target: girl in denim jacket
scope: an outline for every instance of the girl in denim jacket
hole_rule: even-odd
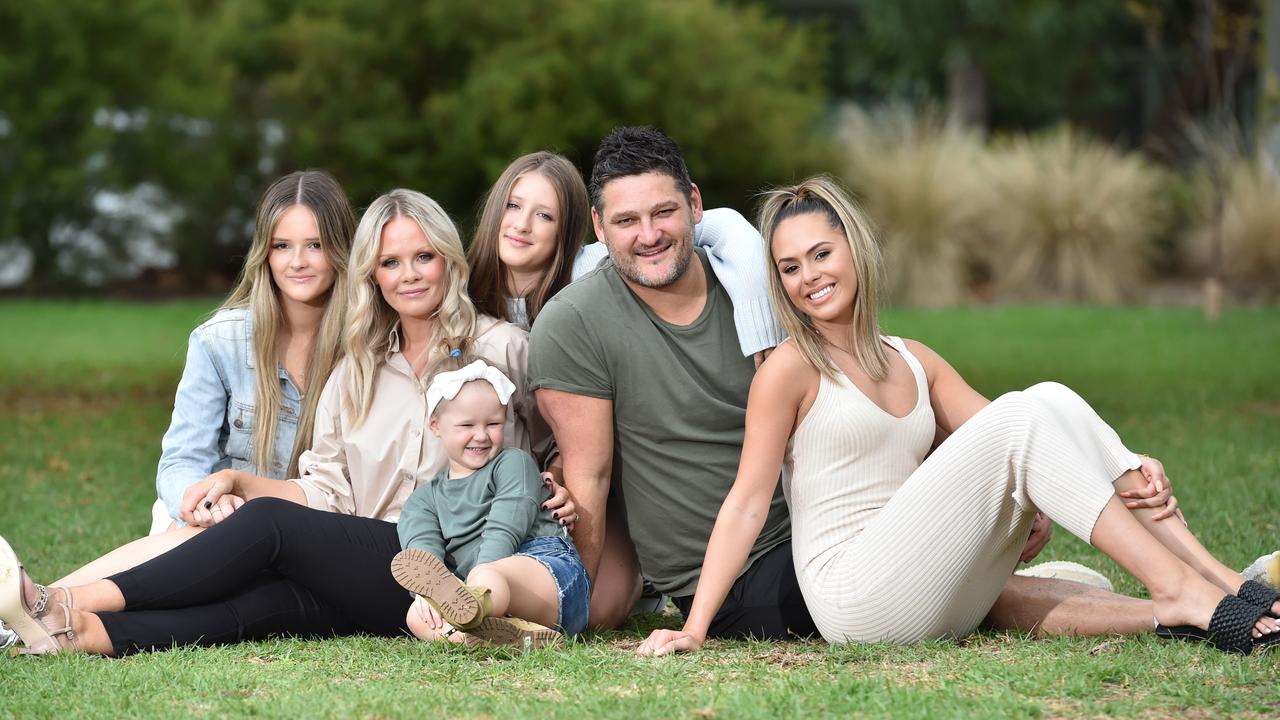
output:
[[[101,578],[162,553],[226,517],[244,502],[232,495],[200,515],[189,528],[178,516],[184,490],[215,472],[230,468],[278,480],[296,476],[297,457],[309,446],[319,392],[340,357],[347,298],[345,274],[354,227],[353,213],[344,190],[332,176],[317,169],[288,173],[271,184],[260,200],[252,244],[235,288],[215,314],[191,333],[184,370],[176,393],[171,423],[163,438],[156,483],[159,497],[152,510],[151,536],[123,546],[66,577],[58,584],[74,584]]]

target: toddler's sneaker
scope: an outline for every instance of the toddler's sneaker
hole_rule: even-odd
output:
[[[523,646],[528,649],[560,644],[564,638],[563,634],[553,629],[523,619],[512,617],[488,617],[481,621],[479,625],[466,631],[469,638],[490,645],[515,646]]]
[[[481,587],[465,585],[448,568],[442,560],[427,551],[411,548],[400,551],[391,561],[391,572],[400,585],[423,598],[437,610],[445,621],[459,630],[467,631],[479,625],[492,611],[490,589]]]

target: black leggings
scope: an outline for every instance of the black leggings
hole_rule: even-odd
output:
[[[117,655],[184,645],[212,645],[282,635],[329,637],[362,633],[393,637],[408,633],[404,620],[413,598],[391,577],[390,562],[401,546],[394,523],[315,510],[279,498],[262,498],[249,501],[227,519],[167,553],[111,578],[125,597],[125,611],[98,613]]]

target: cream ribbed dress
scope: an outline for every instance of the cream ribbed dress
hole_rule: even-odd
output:
[[[876,405],[842,375],[838,383],[823,377],[813,405],[792,436],[784,467],[783,488],[791,510],[795,569],[806,603],[823,637],[830,642],[909,642],[971,633],[986,615],[1016,564],[1038,509],[1087,543],[1095,520],[1114,493],[1113,480],[1140,462],[1080,397],[1061,384],[1046,383],[1002,396],[975,415],[925,459],[936,431],[924,369],[898,337],[883,340],[904,358],[916,379],[917,403],[907,415],[897,418]]]

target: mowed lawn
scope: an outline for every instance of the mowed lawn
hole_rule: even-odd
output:
[[[407,639],[282,640],[211,649],[182,650],[110,660],[80,656],[0,659],[0,717],[134,716],[533,717],[927,717],[972,716],[1274,717],[1280,714],[1280,651],[1247,659],[1150,637],[1037,640],[999,632],[912,647],[868,646],[830,647],[822,643],[712,642],[698,655],[655,660],[638,658],[631,652],[651,627],[678,625],[678,616],[639,617],[623,631],[586,636],[563,649],[531,652],[436,647]],[[1194,310],[1016,307],[888,314],[886,331],[922,340],[943,354],[980,391],[990,396],[1052,378],[1072,386],[1097,407],[1134,449],[1163,459],[1192,528],[1226,562],[1239,567],[1280,546],[1280,310],[1236,310],[1209,326]],[[52,579],[147,530],[158,449],[185,354],[186,334],[215,304],[209,301],[154,304],[0,302],[0,532],[16,547],[35,579]],[[1141,594],[1141,588],[1108,560],[1059,528],[1042,558],[1079,560],[1105,572],[1122,592]]]

